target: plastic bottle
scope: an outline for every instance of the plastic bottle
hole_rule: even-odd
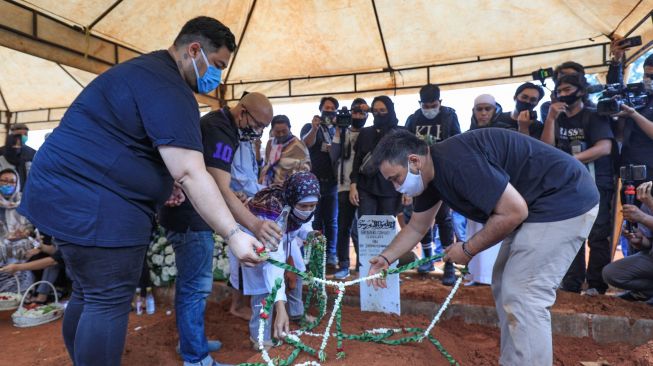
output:
[[[152,288],[147,286],[146,291],[146,296],[145,300],[146,306],[146,312],[149,316],[150,315],[154,314],[155,310],[155,301],[154,297],[152,293]]]
[[[141,289],[140,287],[136,288],[136,289],[134,302],[136,315],[140,315],[139,316],[143,314],[143,300],[141,296]]]
[[[282,233],[285,233],[287,227],[288,217],[292,209],[290,206],[285,206],[280,214],[275,221],[275,222],[280,229],[281,229]],[[268,250],[277,252],[276,251],[278,248],[279,243],[279,242],[276,243],[267,245]],[[277,249],[273,250],[271,249],[274,248],[276,247]]]

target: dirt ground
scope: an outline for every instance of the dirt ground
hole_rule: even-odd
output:
[[[174,313],[165,315],[171,307],[160,303],[156,312],[153,316],[131,314],[126,347],[123,359],[123,365],[150,365],[165,366],[180,365],[181,361],[174,349],[177,342]],[[61,320],[35,328],[19,329],[11,325],[10,312],[0,312],[0,338],[6,358],[0,364],[20,366],[70,365],[61,336]],[[653,341],[638,347],[625,344],[599,344],[588,338],[574,338],[555,336],[554,341],[554,365],[584,365],[580,362],[595,362],[586,365],[653,365]],[[328,360],[323,365],[396,365],[409,360],[414,365],[444,365],[448,364],[432,344],[426,342],[395,346],[390,346],[354,341],[344,341],[343,349],[348,354],[343,360],[335,360],[336,342],[332,338],[327,349]],[[457,318],[438,323],[433,334],[461,365],[496,365],[499,353],[499,330],[494,328],[466,324]],[[247,322],[229,315],[228,300],[221,303],[209,303],[206,318],[208,338],[222,340],[224,348],[212,355],[222,363],[258,362],[263,359],[252,350],[248,337]],[[634,318],[652,318],[653,311],[645,304],[634,304],[608,297],[588,298],[573,294],[560,294],[555,308],[562,311],[577,311],[616,315],[628,315]],[[343,331],[350,333],[359,333],[364,330],[379,327],[416,327],[425,328],[430,320],[420,316],[392,316],[374,313],[361,313],[357,308],[345,307],[343,311]],[[410,274],[402,280],[402,297],[442,301],[450,289],[438,284],[438,276],[420,277],[414,274]],[[460,290],[454,301],[491,306],[492,300],[488,287],[465,287]],[[272,356],[287,357],[291,350],[287,345],[272,350]],[[319,339],[303,336],[303,341],[317,348]],[[315,360],[312,356],[303,354],[296,362]],[[349,288],[348,294],[355,293],[354,288]]]

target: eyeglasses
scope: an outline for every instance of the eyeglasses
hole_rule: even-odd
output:
[[[245,111],[254,122],[255,126],[254,130],[262,131],[264,130],[267,124],[259,121],[246,109],[245,110]]]
[[[0,180],[0,184],[9,185],[14,185],[18,182],[15,180]]]
[[[476,108],[475,106],[475,111],[478,112],[490,112],[494,110],[495,108],[491,106],[481,107],[482,106],[477,106]]]
[[[368,110],[364,110],[360,108],[355,108],[351,110],[351,113],[357,113],[366,114],[370,111]]]

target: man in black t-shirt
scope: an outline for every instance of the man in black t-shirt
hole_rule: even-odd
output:
[[[501,328],[501,365],[549,365],[553,364],[551,327],[549,310],[555,301],[556,288],[590,230],[598,211],[599,195],[586,168],[572,157],[539,141],[515,132],[493,128],[483,128],[455,136],[431,147],[408,131],[396,131],[385,137],[377,146],[374,157],[382,174],[397,190],[415,198],[415,212],[411,220],[380,255],[372,258],[369,276],[388,269],[391,263],[410,250],[430,227],[442,201],[466,217],[486,225],[466,242],[456,242],[446,250],[445,259],[465,266],[475,254],[503,240],[494,268],[492,286]],[[383,277],[371,281],[375,287],[386,287]]]
[[[647,105],[639,111],[625,105],[621,108],[625,110],[620,115],[620,117],[625,117],[623,128],[623,141],[620,165],[622,166],[630,164],[637,165],[646,165],[647,169],[647,174],[646,181],[653,180],[653,55],[646,57],[643,66],[643,83],[645,88],[649,95],[649,100]]]
[[[320,183],[320,198],[312,225],[315,230],[322,230],[327,240],[327,265],[334,268],[338,262],[336,247],[338,224],[338,184],[329,151],[335,134],[335,119],[339,105],[337,99],[333,97],[322,97],[319,106],[320,116],[315,115],[310,123],[304,125],[301,131],[302,140],[308,148],[311,160],[311,172],[315,174]]]
[[[602,270],[611,260],[610,234],[612,227],[611,205],[614,192],[614,170],[611,156],[612,144],[614,138],[609,121],[606,117],[598,115],[595,110],[588,108],[583,102],[587,86],[585,78],[580,75],[564,75],[557,80],[555,93],[557,101],[551,104],[541,141],[555,146],[585,164],[593,177],[601,197],[598,215],[588,239],[590,251],[587,269],[585,259],[585,246],[583,245],[563,280],[561,290],[579,293],[586,279],[588,283],[587,295],[593,296],[605,293],[608,287],[602,276]]]
[[[420,109],[416,110],[406,121],[405,128],[430,144],[443,141],[450,137],[461,133],[457,115],[454,109],[441,105],[440,92],[439,86],[432,84],[427,84],[420,89]],[[446,205],[440,209],[435,221],[439,235],[442,247],[446,248],[453,243],[453,227],[451,211]],[[434,247],[433,229],[428,231],[421,241],[424,257],[432,256]],[[442,283],[451,287],[456,281],[454,266],[446,262],[442,279]],[[425,273],[433,271],[433,262],[428,262],[418,267],[418,272]],[[406,215],[412,208],[411,198],[403,197],[403,202],[408,204]]]
[[[204,329],[204,315],[206,299],[211,292],[213,279],[212,264],[214,242],[210,226],[202,219],[189,202],[185,201],[178,207],[163,206],[158,213],[161,225],[167,230],[167,238],[175,252],[178,273],[176,283],[176,299],[175,308],[180,339],[180,352],[183,359],[190,364],[202,359],[202,355],[220,348],[220,342],[206,340]],[[219,110],[210,112],[201,118],[200,123],[205,166],[215,181],[230,211],[238,223],[247,228],[264,244],[275,243],[281,238],[280,230],[274,222],[261,220],[254,216],[243,204],[230,188],[232,161],[241,141],[258,137],[271,121],[273,114],[271,104],[265,96],[259,93],[249,93],[242,98],[234,108],[225,107]]]
[[[515,103],[515,109],[510,112],[504,112],[498,115],[496,119],[492,121],[490,127],[496,127],[514,130],[532,137],[539,139],[541,135],[543,126],[536,118],[532,118],[531,114],[536,106],[544,96],[544,92],[543,88],[532,83],[528,82],[521,85],[517,88],[514,97]]]

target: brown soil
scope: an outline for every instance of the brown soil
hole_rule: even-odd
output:
[[[2,364],[21,366],[70,365],[61,336],[61,320],[39,327],[23,329],[15,328],[11,325],[10,312],[1,312],[0,317],[0,337],[5,351]],[[181,361],[174,350],[177,340],[174,315],[165,315],[166,306],[160,306],[158,312],[151,316],[131,316],[123,365],[150,365],[165,366],[180,365]],[[395,346],[390,346],[352,341],[344,341],[345,359],[335,360],[336,342],[331,338],[327,351],[328,358],[324,365],[396,365],[409,360],[414,365],[446,365],[447,363],[432,344],[426,342]],[[455,318],[443,322],[436,327],[433,334],[461,365],[496,365],[499,352],[499,334],[498,329],[462,323],[460,319]],[[587,338],[554,337],[555,365],[578,365],[583,361],[607,362],[611,365],[653,365],[653,342],[637,347],[624,344],[600,345]],[[207,311],[207,336],[212,339],[220,339],[224,344],[224,348],[213,356],[222,362],[235,363],[249,361],[261,361],[260,355],[251,350],[246,322],[235,318],[228,313],[228,300],[218,304],[210,302]],[[346,306],[343,310],[343,331],[352,333],[376,327],[425,327],[430,320],[420,316],[391,316],[374,313],[362,313],[357,309]],[[272,354],[286,357],[291,350],[287,345],[274,350]],[[313,347],[318,347],[318,339],[304,336],[303,340]],[[482,292],[482,288],[469,291],[466,287],[460,294]],[[297,361],[316,360],[304,353]]]
[[[634,319],[653,319],[653,307],[641,302],[629,302],[610,295],[593,297],[581,296],[580,294],[558,291],[556,301],[553,307],[553,311],[560,312],[596,314],[615,316],[622,316]],[[451,287],[442,286],[439,274],[420,275],[413,271],[401,274],[401,299],[408,299],[430,301],[441,303],[451,291]],[[451,302],[494,307],[494,300],[489,286],[461,286]],[[358,296],[359,290],[358,286],[347,287],[347,295]]]

